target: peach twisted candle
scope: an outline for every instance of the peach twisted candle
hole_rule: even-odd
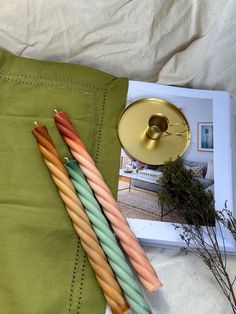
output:
[[[99,284],[103,291],[106,300],[114,314],[120,314],[126,312],[128,306],[123,296],[121,289],[116,280],[113,272],[110,266],[107,262],[105,254],[100,246],[96,235],[92,228],[88,218],[84,211],[81,203],[69,178],[66,170],[55,148],[53,141],[48,133],[47,128],[43,125],[39,125],[34,128],[32,132],[37,141],[39,149],[50,172],[55,183],[58,188],[60,196],[65,204],[67,211],[71,219],[76,232],[80,236],[81,243],[88,256],[88,259],[94,271]]]
[[[119,239],[124,250],[127,254],[132,265],[136,271],[141,282],[148,291],[154,291],[162,286],[162,285],[155,271],[149,262],[144,251],[140,245],[136,237],[130,228],[126,219],[122,214],[115,199],[114,199],[110,190],[96,166],[92,158],[87,151],[85,146],[79,137],[76,131],[65,112],[60,112],[54,115],[54,119],[59,130],[70,149],[72,154],[79,164],[81,169],[87,178],[88,182],[93,190],[98,201],[101,205],[104,213],[110,222],[113,229]]]

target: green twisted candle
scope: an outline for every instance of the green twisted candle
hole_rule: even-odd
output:
[[[117,242],[115,237],[109,226],[108,222],[103,214],[99,204],[95,198],[91,189],[85,178],[85,177],[76,160],[73,160],[66,163],[65,165],[71,180],[84,207],[86,213],[98,238],[103,249],[107,256],[109,262],[121,287],[122,288],[128,303],[135,313],[140,314],[148,314],[152,313],[151,309],[146,301],[131,269],[127,262],[125,257]]]

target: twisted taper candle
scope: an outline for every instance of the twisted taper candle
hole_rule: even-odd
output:
[[[65,204],[67,211],[71,219],[76,232],[80,236],[81,243],[87,254],[90,263],[94,271],[99,284],[103,291],[106,300],[114,314],[120,314],[125,312],[129,308],[122,294],[122,292],[117,282],[116,282],[114,274],[110,266],[107,262],[105,255],[92,228],[88,218],[84,211],[81,203],[69,178],[66,170],[55,148],[53,141],[48,133],[47,128],[43,125],[39,125],[34,128],[32,132],[37,141],[39,149],[50,172],[55,183],[58,188],[60,196]]]
[[[85,211],[91,222],[93,228],[98,238],[112,268],[130,306],[136,314],[146,314],[151,313],[150,308],[144,298],[141,290],[128,263],[127,263],[124,255],[117,243],[116,239],[104,215],[101,210],[100,206],[95,198],[91,189],[85,178],[85,177],[76,160],[73,160],[66,163],[65,166],[69,174],[71,180],[84,207]]]
[[[144,251],[141,246],[140,246],[136,237],[130,228],[126,219],[122,214],[115,199],[114,199],[110,190],[96,166],[91,156],[90,156],[65,112],[60,112],[53,116],[57,126],[65,141],[70,148],[72,154],[78,162],[90,185],[93,190],[98,201],[101,205],[106,216],[110,222],[114,231],[119,239],[124,250],[127,254],[132,265],[136,271],[140,280],[148,291],[153,291],[161,287],[162,285],[155,271],[149,262]]]

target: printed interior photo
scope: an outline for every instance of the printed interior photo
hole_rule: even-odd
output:
[[[163,202],[163,192],[168,193],[159,182],[163,176],[163,165],[155,166],[145,164],[131,157],[122,148],[121,152],[118,189],[117,199],[121,210],[126,217],[129,218],[159,221],[176,223],[186,221],[185,217],[177,205],[171,207]],[[181,159],[186,170],[190,171],[195,180],[202,185],[203,190],[211,195],[214,203],[214,144],[213,106],[211,101],[202,103],[197,100],[184,103],[179,106],[186,117],[190,126],[191,136],[190,144]]]

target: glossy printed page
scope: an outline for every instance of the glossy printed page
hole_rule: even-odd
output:
[[[165,99],[175,105],[184,115],[188,122],[190,130],[190,142],[182,157],[183,164],[186,171],[189,171],[194,178],[200,185],[199,189],[212,196],[213,210],[223,210],[226,199],[230,210],[234,211],[233,187],[234,183],[232,158],[233,154],[233,141],[230,97],[226,92],[197,90],[178,88],[149,83],[136,82],[130,81],[129,88],[127,106],[139,99],[153,97]],[[143,243],[167,246],[184,246],[172,224],[185,223],[192,223],[177,206],[171,207],[161,201],[162,192],[163,165],[151,165],[137,159],[129,153],[129,146],[121,150],[118,190],[117,198],[121,209],[139,238]],[[226,233],[225,237],[227,250],[234,251],[234,245]],[[211,213],[208,219],[213,224]],[[132,132],[132,123],[129,130]],[[134,124],[136,118],[134,115]],[[225,126],[223,130],[221,125]],[[156,151],[158,155],[158,146]]]

